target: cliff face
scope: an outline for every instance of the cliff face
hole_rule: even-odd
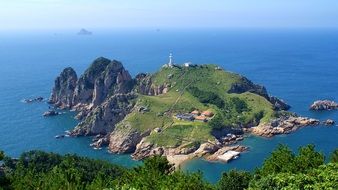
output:
[[[55,85],[49,102],[60,108],[73,108],[80,110],[86,106],[90,108],[95,107],[103,103],[108,96],[118,93],[127,93],[133,88],[133,81],[128,71],[126,71],[121,63],[115,60],[111,61],[108,59],[102,57],[95,60],[82,76],[78,80],[75,71],[71,68],[66,68],[55,81]]]
[[[121,93],[125,93],[129,91],[132,87],[132,79],[130,75],[124,68],[121,63],[115,60],[111,61],[105,58],[97,58],[92,64],[79,79],[76,86],[73,99],[73,105],[78,107],[84,104],[93,106],[94,107],[101,104],[107,97],[110,94]]]
[[[73,136],[85,135],[106,134],[111,131],[112,131],[116,123],[120,121],[129,113],[133,106],[133,100],[137,95],[130,93],[134,85],[134,81],[120,62],[114,60],[112,61],[102,57],[95,60],[78,80],[77,76],[75,72],[72,68],[65,68],[58,78],[56,78],[55,83],[49,102],[62,109],[74,109],[80,112],[78,115],[78,119],[84,120],[72,131]]]
[[[137,86],[137,87],[136,91],[141,94],[146,95],[154,96],[167,93],[169,89],[169,85],[168,84],[154,85],[152,80],[152,76],[148,74],[141,73],[136,76]]]
[[[76,126],[72,133],[73,136],[77,136],[103,134],[108,134],[114,130],[116,124],[124,119],[127,114],[129,114],[134,106],[134,101],[137,96],[131,92],[127,94],[116,94],[110,97],[104,102],[89,112],[85,119]]]
[[[58,107],[63,108],[69,108],[73,106],[73,99],[74,91],[76,87],[77,79],[77,75],[75,71],[72,68],[68,67],[63,70],[60,75],[55,79],[54,86],[51,96],[49,100],[49,103],[53,104]]]

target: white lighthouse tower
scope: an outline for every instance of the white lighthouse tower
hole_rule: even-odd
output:
[[[173,56],[171,52],[169,55],[169,61],[168,65],[171,69],[174,65]]]

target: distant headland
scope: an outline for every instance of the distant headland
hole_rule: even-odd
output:
[[[93,33],[92,32],[87,30],[83,28],[76,34],[81,35],[92,35]]]

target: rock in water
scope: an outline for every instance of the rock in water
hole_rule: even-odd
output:
[[[331,126],[335,124],[335,121],[331,119],[328,119],[322,123],[327,126]]]
[[[46,117],[59,115],[59,112],[52,110],[48,111],[47,111],[43,113],[43,116]]]
[[[73,96],[77,81],[77,75],[75,71],[70,67],[68,67],[63,70],[60,75],[55,79],[54,86],[51,96],[49,100],[49,103],[54,105],[62,109],[67,108],[71,108],[73,105]]]
[[[39,97],[28,99],[24,99],[25,104],[26,103],[41,102],[45,99],[44,98],[40,96]]]
[[[336,102],[328,100],[317,100],[319,101],[315,101],[310,107],[310,110],[333,110],[338,109],[338,104]]]

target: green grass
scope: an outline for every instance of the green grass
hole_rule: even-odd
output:
[[[210,135],[211,128],[207,125],[205,123],[199,122],[194,122],[193,121],[194,125],[192,125],[192,122],[180,122],[168,128],[160,133],[153,134],[148,137],[147,140],[160,146],[172,147],[176,147],[182,144],[191,143],[193,142],[202,143],[212,139],[214,138]]]
[[[159,127],[164,130],[160,133],[154,133],[146,139],[161,146],[166,146],[175,147],[187,143],[198,142],[203,142],[212,139],[211,133],[211,128],[208,123],[181,121],[174,119],[174,115],[178,113],[186,113],[196,109],[203,111],[209,109],[213,110],[217,114],[221,114],[225,120],[226,126],[239,123],[246,124],[252,123],[258,115],[261,122],[267,122],[274,117],[275,113],[270,103],[264,97],[248,92],[241,94],[231,94],[227,93],[233,83],[242,83],[242,76],[237,74],[220,70],[215,70],[216,65],[204,65],[203,67],[189,68],[163,68],[152,76],[152,80],[155,85],[160,85],[165,83],[170,85],[168,93],[156,96],[139,95],[137,106],[145,106],[149,108],[149,112],[140,113],[136,110],[127,116],[123,122],[127,122],[133,127],[143,132],[143,131]],[[232,98],[236,97],[245,102],[249,109],[241,113],[234,112],[232,107],[224,109],[219,108],[214,105],[201,103],[198,99],[188,92],[188,87],[194,87],[207,92],[212,92],[226,102]]]

